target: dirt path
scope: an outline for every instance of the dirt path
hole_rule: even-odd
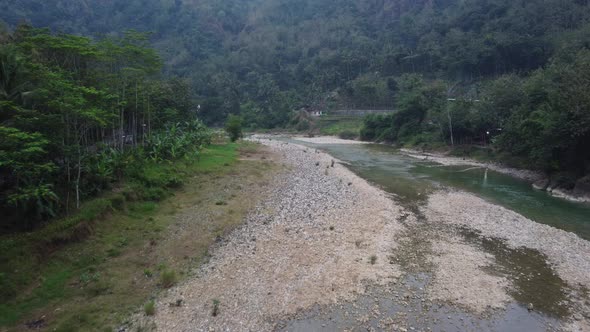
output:
[[[137,325],[163,331],[377,330],[505,330],[505,326],[514,329],[586,331],[587,293],[572,299],[563,294],[562,280],[545,261],[544,256],[526,252],[523,265],[518,263],[520,252],[511,244],[471,229],[468,222],[454,222],[450,220],[468,210],[449,210],[444,201],[448,197],[438,194],[423,206],[401,206],[393,197],[369,184],[328,155],[303,146],[272,140],[260,140],[277,154],[288,171],[278,177],[270,194],[248,217],[244,225],[225,238],[212,251],[210,262],[201,267],[196,277],[170,290],[157,301],[155,317],[138,316]],[[549,282],[556,296],[550,300],[531,298],[529,287],[543,287],[543,282]],[[577,300],[574,312],[567,311],[572,305]],[[585,264],[575,272],[587,271]],[[583,272],[576,280],[585,279]]]

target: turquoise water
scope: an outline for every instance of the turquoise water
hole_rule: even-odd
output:
[[[326,151],[335,157],[350,164],[350,168],[364,178],[405,200],[417,200],[426,199],[429,192],[442,186],[465,190],[494,203],[515,211],[534,221],[572,232],[585,239],[590,240],[590,204],[572,202],[552,196],[544,192],[533,189],[530,183],[493,171],[470,166],[445,166],[404,156],[392,147],[374,144],[360,145],[324,145],[306,144]]]

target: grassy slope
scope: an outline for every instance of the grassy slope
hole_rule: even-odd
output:
[[[239,153],[256,155],[257,147],[249,143],[213,145],[202,154],[199,162],[180,162],[170,165],[152,165],[145,170],[152,177],[173,172],[185,184],[174,192],[174,197],[160,201],[130,200],[121,198],[121,194],[113,193],[86,203],[76,218],[78,223],[86,225],[79,240],[66,243],[39,241],[43,237],[63,238],[62,234],[68,227],[49,227],[27,235],[0,238],[0,267],[3,291],[14,290],[17,295],[12,301],[0,304],[0,325],[13,330],[27,330],[25,323],[40,320],[39,324],[60,331],[89,330],[111,330],[123,322],[130,312],[145,303],[164,287],[164,275],[174,281],[185,277],[207,257],[208,249],[215,239],[239,225],[250,207],[254,204],[258,195],[241,193],[251,191],[260,192],[274,165],[266,160],[238,160]],[[72,220],[61,220],[54,225],[70,225]]]
[[[354,133],[358,136],[363,123],[363,117],[343,117],[329,116],[322,117],[319,121],[320,133],[324,135],[330,135],[337,136],[344,132],[350,132]]]

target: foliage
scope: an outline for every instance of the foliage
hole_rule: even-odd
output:
[[[342,139],[354,140],[355,139],[358,137],[358,133],[354,131],[348,130],[344,130],[338,134],[338,137]]]
[[[325,135],[329,135],[338,136],[344,132],[353,132],[358,139],[359,133],[363,123],[363,119],[359,117],[351,116],[343,116],[331,115],[329,114],[324,116],[320,117],[319,121],[320,133]]]
[[[211,132],[200,120],[195,120],[191,122],[171,123],[162,131],[150,136],[147,140],[145,150],[149,158],[155,161],[174,160],[186,157],[196,157],[196,154],[205,146],[211,144]]]
[[[224,144],[210,146],[202,150],[199,161],[182,159],[169,163],[149,163],[143,175],[151,184],[129,176],[117,186],[117,192],[103,192],[100,197],[90,199],[82,203],[81,208],[70,216],[53,220],[30,232],[0,235],[0,325],[9,328],[26,320],[37,319],[36,313],[47,310],[54,313],[46,328],[61,330],[67,326],[75,330],[89,330],[120,326],[121,320],[126,318],[129,309],[143,305],[159,287],[160,278],[146,278],[138,282],[137,276],[156,271],[152,255],[143,255],[141,248],[149,246],[157,252],[162,250],[159,246],[167,246],[161,241],[153,241],[161,236],[163,231],[175,221],[171,214],[180,199],[196,202],[206,197],[215,197],[226,192],[208,179],[236,173],[239,144]],[[170,253],[166,257],[172,261],[167,269],[181,270],[177,264],[192,264],[205,254],[219,232],[225,232],[241,220],[244,212],[231,211],[232,224],[228,222],[228,218],[217,218],[215,228],[208,224],[194,226],[202,228],[197,233],[207,235],[202,239],[186,238],[186,244],[193,247],[190,263],[182,258],[186,255],[185,249]],[[162,189],[168,195],[167,183],[174,178],[178,181],[191,184],[190,190],[178,192],[175,199],[159,203],[144,200],[141,194],[149,187]],[[78,317],[90,313],[87,321],[78,321]],[[252,171],[259,175],[259,165],[252,165]],[[63,311],[53,312],[56,306],[63,307]],[[118,254],[116,258],[111,257],[112,252]],[[185,276],[176,273],[178,279]]]
[[[70,35],[52,35],[47,31],[18,26],[12,34],[0,31],[2,70],[0,85],[1,125],[33,136],[46,155],[62,155],[61,161],[44,158],[47,167],[54,168],[21,193],[10,182],[1,199],[6,209],[11,206],[10,221],[20,217],[17,206],[9,203],[9,194],[20,207],[28,206],[34,222],[78,204],[79,200],[112,186],[112,178],[121,178],[121,168],[108,169],[93,156],[101,143],[122,153],[119,163],[127,165],[126,147],[144,146],[156,131],[195,117],[191,101],[199,101],[198,115],[208,124],[221,126],[231,113],[242,117],[245,129],[292,126],[299,130],[324,130],[292,113],[305,106],[327,111],[337,108],[396,108],[396,114],[368,117],[360,134],[362,138],[406,144],[431,145],[442,144],[491,146],[503,155],[521,158],[530,165],[550,171],[588,172],[585,149],[585,98],[575,85],[558,80],[585,80],[583,56],[579,54],[590,47],[590,2],[574,0],[489,0],[473,2],[454,0],[387,0],[378,2],[294,0],[157,1],[91,2],[76,0],[12,0],[0,4],[0,18],[14,28],[22,19],[60,31],[101,37],[95,42],[88,38]],[[18,164],[27,160],[7,159],[0,176],[16,179]],[[160,137],[153,138],[150,155],[157,159],[170,151],[157,148]],[[167,73],[184,78],[161,81],[155,77],[162,63]],[[65,187],[46,180],[48,173],[60,178]],[[161,51],[163,61],[147,46],[150,41]],[[152,35],[127,31],[131,29],[158,32]],[[47,123],[46,130],[38,130],[35,123]],[[56,207],[51,192],[62,199]],[[345,129],[325,129],[335,135]],[[582,72],[572,71],[573,65],[582,67]]]
[[[220,301],[218,299],[214,299],[213,302],[212,316],[215,317],[219,314],[219,309]]]
[[[169,288],[173,286],[176,282],[177,281],[177,277],[175,271],[167,269],[165,269],[161,272],[160,281],[160,285],[164,288]]]
[[[371,255],[369,259],[371,265],[374,265],[375,264],[377,260],[377,256],[375,255]]]
[[[144,312],[146,316],[152,316],[154,315],[156,311],[155,306],[155,302],[152,300],[151,300],[144,305]]]
[[[553,58],[549,66],[537,70],[523,78],[510,73],[484,83],[479,92],[479,99],[461,97],[444,99],[444,90],[437,81],[425,81],[413,76],[399,80],[398,112],[388,115],[370,115],[365,118],[361,134],[362,139],[395,142],[400,144],[425,145],[441,142],[490,146],[500,155],[512,162],[517,159],[522,166],[557,174],[567,173],[570,179],[582,177],[590,171],[590,101],[586,92],[590,85],[590,50],[581,50],[575,54]]]
[[[579,177],[590,172],[590,101],[587,92],[590,87],[590,51],[584,50],[578,53],[569,61],[556,60],[545,69],[539,70],[521,84],[520,90],[525,92],[518,103],[513,103],[510,115],[507,119],[505,129],[498,138],[498,147],[514,155],[524,156],[530,163],[549,172],[568,171]]]
[[[231,141],[234,142],[241,138],[243,136],[242,131],[242,118],[238,116],[230,114],[227,119],[225,127],[225,129],[229,136]]]
[[[433,130],[433,120],[440,116],[441,107],[443,96],[441,85],[437,82],[426,83],[421,76],[411,74],[401,76],[398,81],[397,86],[399,86],[397,105],[397,111],[391,114],[370,114],[364,120],[364,125],[361,131],[361,138],[367,140],[372,140],[405,143],[415,135],[420,132]],[[429,122],[425,121],[430,118]]]
[[[164,58],[167,71],[190,79],[195,87],[194,93],[201,105],[200,115],[207,124],[222,125],[229,114],[242,114],[245,127],[267,128],[287,125],[292,110],[307,104],[323,110],[336,107],[389,108],[393,106],[397,97],[397,78],[403,74],[421,74],[430,79],[446,79],[450,81],[472,81],[513,73],[528,73],[546,65],[552,57],[575,53],[581,48],[588,47],[590,11],[588,1],[570,0],[487,0],[478,1],[442,0],[433,1],[387,0],[378,2],[297,0],[261,0],[143,1],[139,0],[98,2],[75,0],[9,0],[0,4],[0,17],[13,27],[23,20],[60,31],[79,34],[121,36],[124,30],[156,31],[152,39]]]
[[[94,41],[89,38],[65,34],[55,35],[46,30],[22,25],[0,42],[0,211],[5,215],[0,226],[0,231],[29,230],[41,222],[80,207],[82,201],[112,187],[132,167],[138,168],[147,159],[158,162],[193,156],[210,142],[211,133],[195,117],[187,83],[180,79],[161,80],[157,75],[162,63],[153,49],[147,47],[149,40],[146,34],[130,31],[119,37],[109,37]]]

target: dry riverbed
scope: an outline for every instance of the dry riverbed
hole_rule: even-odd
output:
[[[441,191],[433,194],[422,203],[413,205],[403,204],[393,196],[367,183],[329,155],[308,147],[256,136],[257,141],[267,146],[286,171],[276,176],[269,192],[238,229],[220,240],[211,251],[211,259],[196,272],[194,277],[161,295],[157,301],[155,316],[135,315],[135,326],[163,331],[382,330],[402,331],[415,330],[524,330],[531,331],[558,330],[589,331],[590,245],[574,235],[532,222],[519,215],[465,193]]]

